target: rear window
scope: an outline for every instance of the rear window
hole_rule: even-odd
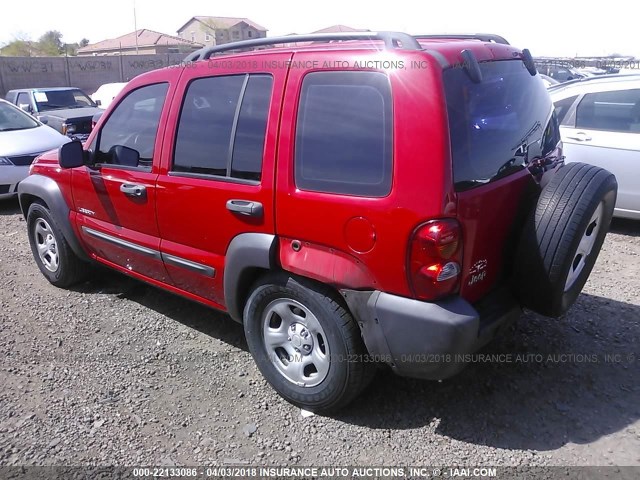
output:
[[[557,119],[552,114],[552,104],[544,84],[538,76],[532,77],[521,60],[480,63],[483,76],[482,83],[474,83],[463,68],[447,69],[443,74],[449,122],[454,181],[458,191],[475,187],[497,179],[524,168],[526,163],[534,158],[547,154],[556,145],[559,138],[549,139],[545,135],[558,136]]]

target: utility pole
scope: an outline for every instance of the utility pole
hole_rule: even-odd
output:
[[[134,24],[135,33],[136,51],[136,55],[139,53],[138,48],[138,39],[137,24],[136,11],[135,4],[135,0],[133,0],[133,4]]]

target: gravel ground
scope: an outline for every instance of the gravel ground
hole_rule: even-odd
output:
[[[93,279],[69,291],[52,287],[39,272],[29,250],[24,223],[15,200],[0,203],[0,465],[137,465],[214,464],[291,465],[640,465],[640,222],[615,222],[584,292],[564,320],[555,321],[527,313],[514,328],[487,346],[483,354],[513,354],[510,362],[475,362],[455,378],[442,382],[416,381],[381,372],[368,390],[348,408],[333,417],[307,416],[278,397],[262,378],[249,355],[241,326],[223,315],[118,274],[97,270]]]

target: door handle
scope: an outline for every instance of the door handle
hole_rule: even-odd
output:
[[[121,192],[128,196],[139,198],[144,196],[146,193],[146,187],[142,185],[133,184],[129,184],[123,183],[125,184],[121,184],[120,189]]]
[[[567,135],[566,136],[567,138],[572,139],[578,141],[588,141],[592,140],[592,137],[588,136],[585,132],[576,132],[575,134]]]
[[[227,209],[232,212],[237,213],[248,216],[253,216],[257,217],[262,216],[263,212],[263,205],[259,202],[250,201],[238,199],[232,199],[227,201],[226,206]]]

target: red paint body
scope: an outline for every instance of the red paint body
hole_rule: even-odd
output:
[[[378,290],[410,298],[412,294],[407,277],[407,252],[412,233],[423,223],[437,218],[456,218],[461,224],[463,260],[459,293],[471,303],[481,299],[498,284],[510,260],[505,256],[525,191],[535,180],[526,170],[490,184],[457,194],[453,187],[446,105],[443,97],[442,68],[435,57],[424,51],[379,51],[367,43],[333,44],[298,49],[274,49],[230,56],[228,66],[215,68],[207,60],[188,67],[167,68],[141,75],[127,85],[100,120],[86,144],[88,149],[104,123],[126,94],[143,85],[168,81],[169,88],[157,135],[152,171],[146,172],[104,167],[98,170],[85,166],[68,171],[59,170],[55,152],[39,158],[32,171],[55,178],[72,210],[71,218],[84,248],[95,259],[121,271],[220,309],[225,310],[223,287],[226,250],[234,237],[245,232],[273,233],[279,238],[277,257],[281,268],[341,288]],[[295,185],[293,167],[295,130],[302,80],[309,71],[340,70],[335,61],[351,64],[376,60],[403,61],[404,68],[382,71],[388,75],[393,96],[393,173],[391,194],[382,198],[369,198],[298,190]],[[273,86],[263,158],[262,180],[258,186],[174,175],[170,175],[178,119],[186,87],[193,78],[254,72],[273,75]],[[509,59],[519,52],[514,47],[470,41],[443,40],[422,42],[426,50],[436,51],[451,63],[461,62],[460,50],[472,49],[479,60]],[[146,256],[133,254],[84,233],[83,226],[162,252],[215,268],[216,274],[211,278]],[[239,216],[225,209],[226,201],[237,198],[261,202],[265,213],[260,219]],[[146,199],[134,202],[118,190],[126,182],[146,185]],[[484,278],[472,282],[476,263],[485,261]],[[285,67],[286,60],[293,60],[312,68]],[[302,244],[298,252],[291,246],[294,240]]]

